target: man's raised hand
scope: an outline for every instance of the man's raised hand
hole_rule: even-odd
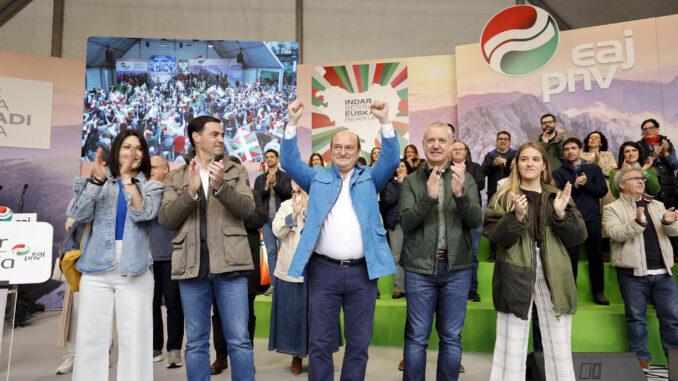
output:
[[[296,126],[303,113],[303,104],[300,100],[296,100],[288,105],[289,125]]]
[[[388,114],[389,108],[387,102],[376,100],[371,103],[370,107],[370,111],[379,121],[383,125],[392,123],[388,118]]]

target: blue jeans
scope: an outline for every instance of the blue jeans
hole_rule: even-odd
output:
[[[192,381],[196,380],[205,381],[210,381],[210,354],[209,343],[211,323],[212,297],[214,293],[220,313],[223,330],[227,342],[229,356],[231,360],[231,380],[254,380],[254,364],[252,348],[248,333],[248,280],[246,276],[239,276],[228,278],[221,275],[208,273],[208,276],[201,279],[179,280],[180,291],[185,320],[187,339],[185,354],[187,379]]]
[[[472,239],[472,249],[474,258],[473,261],[473,271],[471,281],[471,290],[477,291],[478,287],[478,277],[477,275],[479,263],[478,258],[478,254],[479,246],[482,234],[482,224],[478,227],[470,230]]]
[[[271,285],[273,285],[274,278],[274,271],[276,266],[277,258],[277,251],[281,244],[282,240],[278,238],[273,234],[272,227],[272,222],[274,218],[268,216],[267,222],[262,226],[261,230],[267,253],[267,261],[269,269],[269,273],[271,281]]]
[[[663,348],[666,354],[669,348],[678,348],[678,288],[672,275],[667,274],[636,277],[624,269],[617,269],[618,281],[625,306],[626,321],[629,349],[636,354],[638,358],[649,362],[652,358],[647,348],[648,334],[645,321],[648,299],[652,300],[655,307],[660,327],[660,336]]]
[[[364,380],[368,358],[368,349],[373,331],[377,286],[377,279],[369,280],[366,264],[346,267],[326,261],[315,254],[311,256],[308,268],[309,320],[309,356],[308,381],[325,381],[334,379],[334,366],[332,353],[336,351],[340,325],[340,315],[342,307],[344,312],[344,333],[346,344],[340,377],[340,381],[351,381]]]
[[[406,271],[405,278],[405,285],[407,297],[407,318],[405,336],[404,359],[405,364],[403,380],[425,380],[426,349],[432,327],[434,312],[436,316],[436,327],[439,337],[439,351],[437,363],[437,380],[457,380],[462,356],[461,335],[465,317],[468,293],[469,293],[472,268],[447,271],[447,259],[439,259],[437,265],[437,275],[424,275]]]

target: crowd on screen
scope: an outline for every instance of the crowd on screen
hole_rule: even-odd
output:
[[[121,131],[128,128],[134,129],[143,134],[147,141],[152,154],[159,154],[171,161],[181,161],[181,156],[191,148],[186,135],[186,128],[190,120],[199,115],[210,115],[221,120],[225,128],[227,144],[233,140],[236,147],[239,142],[238,135],[254,134],[258,148],[261,152],[271,147],[278,147],[286,120],[286,106],[295,93],[295,86],[284,85],[279,89],[277,85],[264,82],[243,83],[230,80],[226,74],[202,73],[184,73],[173,76],[169,81],[152,86],[146,74],[126,74],[119,77],[117,83],[109,89],[96,89],[87,92],[85,96],[83,124],[82,153],[83,161],[93,161],[98,147],[108,149],[114,138]],[[253,161],[262,161],[261,156]]]
[[[206,380],[230,367],[232,379],[254,380],[254,299],[259,292],[272,299],[268,348],[291,356],[290,373],[301,374],[303,357],[308,357],[308,379],[331,380],[334,373],[333,353],[346,342],[341,377],[353,380],[365,379],[368,346],[373,330],[378,278],[394,274],[393,299],[406,298],[407,317],[403,322],[404,358],[398,365],[404,380],[424,380],[427,347],[435,316],[439,340],[437,379],[456,380],[463,371],[461,337],[468,302],[481,302],[478,288],[492,288],[492,301],[497,312],[496,337],[490,380],[524,380],[528,337],[533,330],[535,351],[543,351],[546,379],[576,380],[571,355],[572,318],[578,305],[577,282],[580,246],[586,247],[591,288],[589,300],[604,307],[611,304],[605,295],[604,261],[614,266],[625,308],[628,345],[644,371],[649,371],[648,331],[644,323],[648,299],[655,305],[664,352],[678,347],[678,290],[672,270],[678,248],[676,171],[678,166],[675,149],[654,118],[641,122],[639,140],[623,143],[617,154],[610,152],[603,132],[593,130],[585,137],[568,137],[552,113],[538,119],[543,132],[532,141],[513,144],[509,131],[496,133],[496,147],[475,163],[466,144],[456,139],[452,124],[431,121],[421,142],[423,155],[413,143],[401,150],[385,102],[374,101],[369,109],[381,126],[381,145],[363,158],[359,137],[349,130],[336,133],[330,143],[328,164],[318,152],[301,159],[295,133],[305,105],[288,99],[291,93],[254,85],[222,88],[217,77],[175,78],[165,86],[146,91],[144,77],[130,77],[108,93],[88,93],[88,107],[105,122],[117,118],[115,112],[95,106],[116,99],[127,106],[145,96],[161,101],[120,121],[105,164],[101,147],[91,147],[95,168],[91,177],[77,179],[67,214],[77,224],[93,223],[77,267],[82,271],[77,332],[70,339],[77,343],[58,372],[74,371],[74,381],[108,374],[108,350],[112,336],[97,334],[113,324],[112,310],[135,310],[149,313],[118,313],[117,321],[120,344],[118,379],[150,379],[153,361],[163,361],[163,329],[159,306],[163,294],[167,305],[167,367],[185,367],[188,380]],[[267,149],[263,156],[267,169],[250,185],[247,172],[233,155],[217,161],[233,128],[264,124],[254,113],[264,109],[264,119],[285,121],[279,149]],[[187,165],[170,172],[167,160],[175,157],[150,150],[154,137],[136,128],[156,106],[159,113],[177,109],[175,104],[164,108],[162,100],[177,101],[198,89],[205,95],[176,119],[186,130]],[[478,284],[478,250],[482,235],[490,241],[489,262],[494,262],[493,284]],[[212,328],[217,356],[210,366],[209,339]],[[487,209],[482,209],[480,191],[487,191]],[[262,233],[266,260],[259,260]],[[181,353],[184,327],[187,340],[183,359]],[[345,317],[343,334],[339,318],[341,309]],[[263,278],[271,279],[266,288],[259,287]]]

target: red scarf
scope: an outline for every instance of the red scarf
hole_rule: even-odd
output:
[[[643,138],[643,140],[647,142],[650,146],[654,147],[660,144],[660,139],[661,141],[662,136],[658,134],[655,138]]]

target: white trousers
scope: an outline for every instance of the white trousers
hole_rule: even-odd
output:
[[[555,316],[554,309],[540,259],[537,254],[537,278],[534,290],[533,301],[537,308],[544,352],[545,374],[547,381],[575,381],[571,350],[571,337],[572,315],[565,315]],[[496,331],[496,337],[490,381],[525,381],[526,367],[526,361],[529,337],[531,310],[528,314],[528,320],[523,320],[510,313],[498,312]]]
[[[117,379],[128,381],[153,381],[152,342],[152,306],[154,282],[152,272],[148,270],[137,276],[121,277],[118,266],[114,270],[96,274],[83,274],[80,283],[80,294],[74,367],[72,380],[77,381],[93,380],[102,381],[108,380],[109,368],[109,350],[112,337],[112,328],[114,312],[116,316],[119,350],[117,372]],[[121,251],[121,241],[116,241],[116,258],[118,265]]]

